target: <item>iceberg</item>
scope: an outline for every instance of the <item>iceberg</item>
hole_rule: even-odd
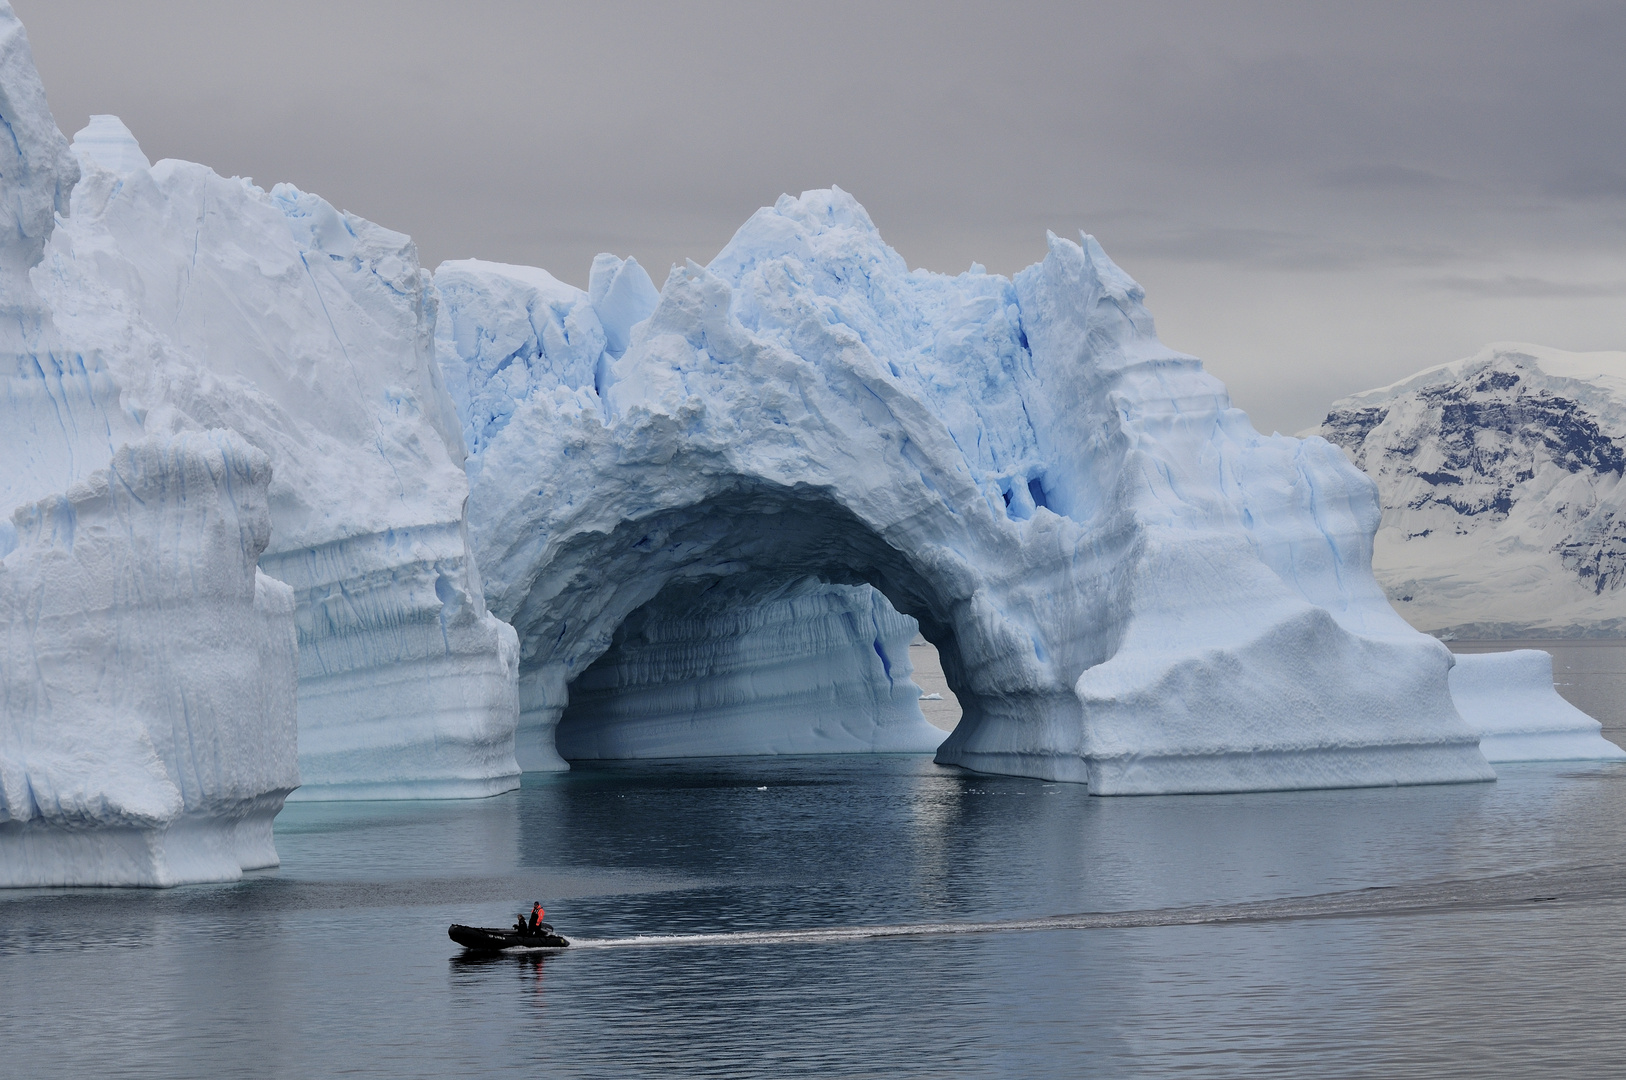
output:
[[[16,547],[0,562],[0,886],[163,885],[238,879],[244,870],[276,866],[271,822],[299,781],[296,753],[294,597],[291,588],[256,571],[255,561],[269,534],[267,457],[227,431],[150,438],[120,447],[110,463],[58,494],[15,510]]]
[[[298,782],[294,710],[295,644],[292,590],[256,569],[269,532],[269,459],[228,430],[145,433],[104,356],[64,339],[32,282],[80,172],[51,116],[23,29],[8,6],[0,3],[0,114],[11,137],[0,144],[0,311],[0,355],[6,359],[0,408],[0,886],[159,885],[239,878],[244,870],[277,865],[270,822]]]
[[[1601,736],[1601,723],[1563,699],[1554,688],[1552,655],[1540,650],[1522,649],[1496,653],[1459,655],[1450,677],[1452,697],[1463,718],[1481,735],[1480,748],[1490,762],[1626,759],[1626,751]]]
[[[235,551],[183,535],[175,560],[194,548],[257,586],[230,601],[296,630],[299,798],[485,795],[516,786],[519,768],[566,768],[564,756],[922,749],[941,739],[921,718],[907,647],[916,630],[934,643],[964,715],[936,759],[977,770],[1083,782],[1100,795],[1490,780],[1479,736],[1452,704],[1449,651],[1398,617],[1370,571],[1380,503],[1372,483],[1326,440],[1260,436],[1196,360],[1159,343],[1141,288],[1090,238],[1050,238],[1044,259],[1014,276],[911,272],[854,198],[837,188],[784,198],[753,216],[709,265],[674,266],[659,289],[637,260],[600,255],[584,292],[534,268],[462,260],[423,272],[411,241],[286,184],[268,190],[185,161],[150,162],[117,118],[97,116],[69,147],[51,119],[16,18],[4,9],[0,107],[15,138],[0,154],[10,232],[1,246],[13,371],[0,410],[0,510],[23,510],[0,535],[19,598],[74,534],[40,507],[127,476],[126,452],[174,462],[139,472],[187,475],[185,506],[149,499],[130,511],[201,528],[262,506]],[[188,805],[134,783],[106,804],[147,830],[186,819]],[[127,725],[119,776],[174,772],[149,725],[152,759]],[[24,734],[50,728],[39,700],[18,696],[5,724]],[[4,759],[53,776],[48,742]],[[279,799],[290,774],[265,761],[249,770]],[[215,648],[277,653],[248,635]],[[218,512],[197,469],[220,479]],[[18,637],[25,659],[56,646]]]
[[[513,630],[488,614],[469,551],[463,509],[468,491],[459,421],[434,357],[435,295],[411,241],[285,184],[265,191],[246,180],[223,178],[201,165],[169,160],[152,164],[117,117],[95,116],[70,147],[51,118],[19,24],[6,8],[5,109],[20,159],[3,173],[15,229],[6,244],[8,304],[17,314],[16,364],[0,414],[0,511],[56,494],[109,463],[125,444],[207,430],[229,430],[267,457],[269,531],[258,569],[295,590],[301,798],[482,796],[515,787],[516,645]],[[14,542],[0,528],[0,553]]]
[[[151,167],[126,129],[114,117],[98,117],[73,143],[83,174],[36,278],[64,334],[108,357],[127,400],[141,410],[147,430],[205,424],[233,429],[272,458],[271,538],[259,566],[296,590],[299,643],[300,798],[481,796],[516,786],[511,734],[516,711],[513,631],[487,614],[469,559],[462,513],[467,491],[459,426],[433,359],[434,298],[410,241],[285,184],[268,191],[190,163],[165,161]]]
[[[834,189],[787,196],[753,216],[710,264],[674,267],[661,290],[644,289],[631,262],[600,258],[586,293],[535,269],[461,260],[438,267],[437,349],[469,446],[469,531],[488,606],[519,633],[519,761],[527,768],[564,768],[559,753],[710,752],[717,734],[697,723],[696,701],[726,701],[732,741],[755,694],[759,746],[797,745],[795,710],[774,710],[823,664],[783,674],[775,602],[798,582],[873,588],[936,645],[965,714],[936,759],[978,770],[1086,782],[1098,794],[1221,791],[1482,780],[1494,775],[1449,695],[1450,652],[1396,616],[1371,574],[1371,539],[1380,515],[1373,485],[1325,440],[1260,436],[1196,360],[1160,344],[1139,288],[1087,234],[1077,242],[1051,236],[1046,259],[1013,277],[909,271],[853,197]],[[698,604],[707,589],[724,590],[737,614]],[[849,667],[843,694],[876,681]]]

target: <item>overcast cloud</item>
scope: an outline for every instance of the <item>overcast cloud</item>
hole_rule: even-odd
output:
[[[1090,231],[1143,286],[1165,342],[1203,357],[1265,432],[1313,425],[1333,399],[1511,337],[1572,349],[1626,348],[1626,3],[1232,4],[597,4],[575,7],[513,2],[114,2],[17,0],[58,122],[70,136],[94,112],[120,114],[152,159],[181,156],[267,185],[286,180],[416,239],[426,265],[466,256],[537,264],[581,286],[596,251],[636,255],[659,281],[672,261],[709,259],[751,213],[783,193],[838,184],[855,194],[910,265],[957,273],[975,260],[1006,274],[1044,256],[1044,232]]]

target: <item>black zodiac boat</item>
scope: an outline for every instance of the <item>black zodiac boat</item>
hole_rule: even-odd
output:
[[[498,951],[513,948],[567,948],[570,941],[555,933],[551,924],[541,923],[537,934],[520,934],[511,929],[481,928],[455,924],[451,925],[448,932],[453,941],[472,951]]]

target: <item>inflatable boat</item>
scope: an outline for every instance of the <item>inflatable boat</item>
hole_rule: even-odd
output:
[[[481,928],[455,924],[451,925],[448,932],[453,941],[472,951],[498,951],[513,948],[544,948],[561,949],[569,946],[569,941],[555,933],[551,925],[544,923],[538,927],[538,933],[517,933],[512,929]]]

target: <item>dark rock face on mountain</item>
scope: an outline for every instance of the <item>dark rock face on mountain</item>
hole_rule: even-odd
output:
[[[1626,353],[1569,353],[1528,345],[1500,344],[1468,358],[1335,403],[1317,433],[1344,448],[1379,487],[1384,514],[1376,545],[1375,569],[1395,605],[1418,627],[1450,637],[1583,637],[1618,634],[1626,627],[1626,452]]]

